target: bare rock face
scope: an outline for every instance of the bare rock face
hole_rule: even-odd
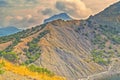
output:
[[[73,22],[65,22],[61,20],[60,21],[56,21],[51,23],[46,26],[46,29],[50,30],[50,33],[48,34],[40,40],[39,45],[41,46],[42,52],[41,56],[40,57],[36,62],[35,60],[35,64],[39,65],[43,67],[45,67],[51,70],[57,74],[63,76],[67,77],[68,79],[69,80],[76,80],[82,77],[85,77],[91,74],[99,72],[105,69],[101,66],[97,64],[92,61],[89,60],[91,60],[91,56],[90,52],[92,47],[90,46],[92,46],[90,42],[82,37],[81,35],[76,32],[75,33],[74,27],[76,27],[80,25],[80,21],[75,21],[76,24],[73,25]]]

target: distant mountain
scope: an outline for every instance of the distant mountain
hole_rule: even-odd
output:
[[[72,18],[68,15],[65,13],[59,13],[61,14],[53,15],[53,16],[49,18],[44,20],[44,23],[50,22],[56,20],[61,19],[62,20],[66,20],[64,21],[68,20],[72,20]]]
[[[20,31],[21,31],[21,30],[15,27],[9,26],[11,27],[0,28],[0,36],[5,36],[16,33]]]

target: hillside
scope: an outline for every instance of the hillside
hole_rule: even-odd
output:
[[[0,78],[2,80],[22,80],[20,79],[29,80],[42,80],[40,79],[45,80],[65,80],[65,78],[53,75],[48,75],[48,73],[41,74],[44,72],[39,72],[33,71],[34,68],[32,67],[36,67],[32,65],[28,67],[24,66],[19,66],[11,63],[3,59],[1,59],[0,62],[0,75],[1,73]]]
[[[68,21],[58,20],[53,22],[52,22],[45,25],[38,26],[34,28],[24,31],[28,35],[25,35],[25,33],[22,35],[23,32],[15,34],[15,35],[11,35],[11,38],[7,37],[6,42],[8,41],[12,41],[13,40],[12,44],[5,49],[6,52],[10,52],[13,51],[17,54],[19,58],[18,62],[19,64],[23,64],[23,63],[27,65],[33,63],[39,66],[41,66],[50,70],[61,76],[66,77],[70,80],[73,80],[78,79],[81,77],[89,75],[92,73],[96,73],[101,71],[104,70],[104,67],[90,60],[93,58],[91,57],[90,52],[92,50],[92,46],[89,41],[84,38],[86,36],[81,36],[82,34],[81,35],[74,30],[78,27],[76,26],[80,26],[80,21]],[[15,61],[17,60],[12,60],[12,62]],[[14,36],[13,39],[12,40],[12,36]],[[21,34],[21,36],[18,35]],[[15,36],[17,37],[15,38],[14,38]],[[98,68],[95,67],[98,66]],[[87,45],[89,46],[84,46]],[[6,59],[8,59],[7,57]],[[10,58],[9,60],[11,60]]]
[[[0,56],[11,62],[20,66],[24,64],[27,68],[30,65],[34,64],[34,65],[42,68],[44,73],[44,68],[46,73],[50,74],[53,73],[58,76],[64,77],[68,80],[76,80],[84,78],[88,78],[88,76],[94,75],[100,73],[113,69],[111,65],[114,63],[112,62],[118,61],[120,56],[120,44],[119,25],[114,25],[114,24],[119,23],[114,20],[118,19],[118,15],[119,10],[118,10],[120,2],[119,2],[115,4],[114,4],[98,14],[95,15],[90,17],[86,20],[75,20],[65,21],[60,19],[44,24],[39,25],[30,29],[24,30],[15,34],[8,36],[4,37],[0,37],[0,47],[1,53],[0,51]],[[111,23],[114,22],[113,25],[109,25],[109,23]],[[115,14],[111,16],[111,14],[113,14],[117,13],[117,17]],[[109,15],[109,11],[111,11],[111,12]],[[47,68],[47,73],[46,71]]]
[[[95,15],[90,17],[91,20],[97,23],[110,26],[110,27],[114,27],[114,30],[118,30],[116,31],[120,32],[120,1],[112,5],[110,5],[110,6],[99,13]]]

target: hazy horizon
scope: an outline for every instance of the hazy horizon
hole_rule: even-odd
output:
[[[0,11],[1,9],[0,16],[0,27],[13,26],[20,28],[24,28],[31,27],[38,24],[41,24],[43,20],[53,15],[58,14],[64,12],[68,14],[74,18],[75,19],[82,19],[86,18],[91,15],[93,15],[101,11],[110,5],[118,1],[119,0],[50,0],[52,1],[44,0],[45,1],[39,0],[18,0],[20,1],[16,0],[0,0]]]

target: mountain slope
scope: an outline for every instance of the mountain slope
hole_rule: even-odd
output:
[[[0,36],[5,36],[16,33],[20,31],[21,30],[14,27],[7,27],[5,28],[0,28]]]
[[[68,21],[66,22],[62,20],[58,20],[54,21],[43,26],[45,27],[41,29],[42,26],[36,27],[32,29],[28,32],[32,33],[34,32],[36,33],[32,34],[29,37],[29,33],[27,37],[20,39],[22,40],[15,45],[11,45],[11,48],[6,48],[7,51],[11,50],[18,54],[19,54],[19,62],[20,63],[30,64],[31,62],[39,66],[41,66],[50,70],[54,72],[58,75],[65,77],[70,80],[74,80],[78,79],[82,77],[85,77],[91,74],[100,72],[104,70],[104,67],[98,64],[93,61],[91,61],[92,58],[90,53],[92,49],[92,47],[91,42],[85,39],[85,36],[83,36],[74,30],[77,29],[80,25],[80,21]],[[28,56],[28,54],[34,57],[36,59],[32,59],[32,58]],[[36,48],[40,46],[40,52],[38,49]],[[37,59],[35,56],[35,55],[39,55]],[[34,52],[34,53],[31,52],[31,48]],[[42,54],[37,53],[38,51]],[[49,31],[47,34],[46,31]],[[87,28],[86,26],[86,30],[88,30]],[[15,44],[14,42],[11,44]],[[35,48],[34,50],[34,46],[35,44]],[[36,31],[37,29],[37,33]],[[37,40],[38,38],[38,42]],[[22,53],[20,54],[18,53]]]
[[[0,66],[2,66],[5,71],[5,74],[0,75],[0,79],[3,80],[12,80],[16,79],[19,80],[17,79],[22,80],[20,79],[29,80],[42,80],[40,79],[47,80],[65,80],[65,78],[57,76],[53,76],[47,75],[45,72],[44,74],[35,72],[30,70],[30,69],[24,66],[21,66],[15,65],[3,59],[1,59],[0,62]],[[35,68],[30,68],[33,69]]]
[[[49,18],[44,20],[44,23],[46,23],[56,20],[60,19],[65,20],[72,20],[72,18],[68,15],[65,13],[59,13],[61,14],[53,15],[53,16]]]
[[[110,6],[99,13],[94,16],[93,15],[90,19],[95,21],[97,23],[106,25],[114,27],[114,28],[120,32],[120,1]]]

